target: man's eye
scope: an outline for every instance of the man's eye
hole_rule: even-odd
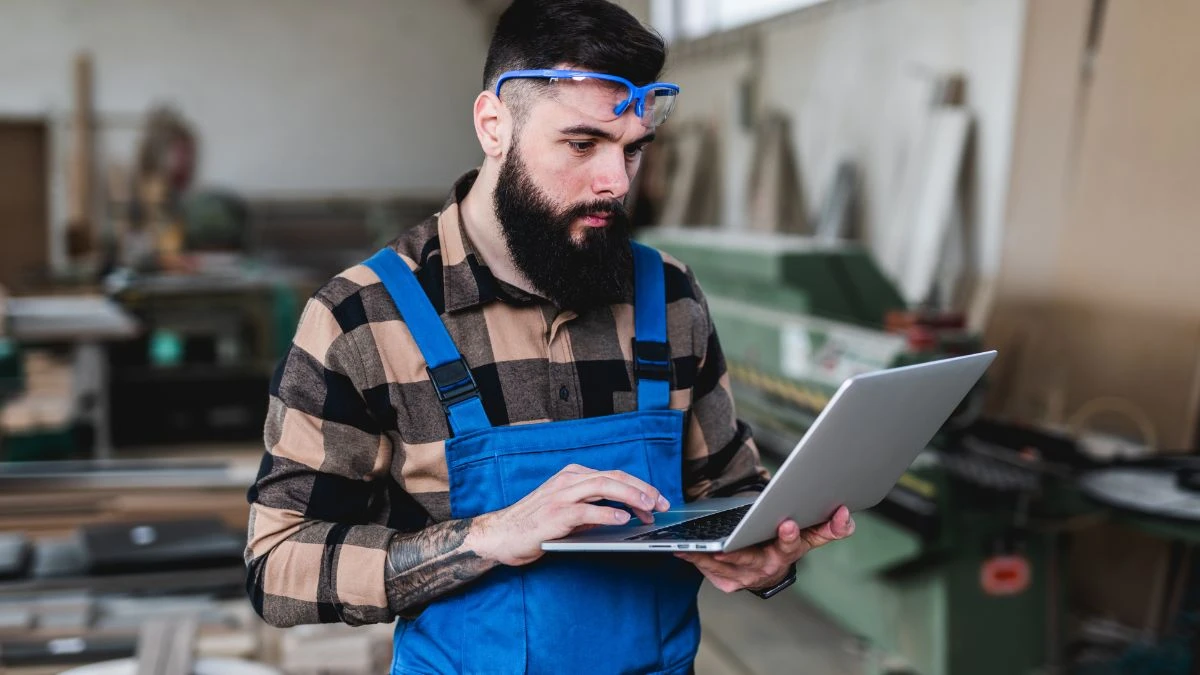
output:
[[[580,153],[584,153],[592,149],[595,144],[593,141],[568,141],[568,143],[573,150]]]
[[[625,148],[625,153],[628,158],[633,159],[641,155],[644,151],[646,145],[637,145],[635,146],[630,146]]]

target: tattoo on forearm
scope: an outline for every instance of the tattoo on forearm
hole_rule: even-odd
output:
[[[401,534],[393,537],[388,548],[385,579],[387,595],[392,608],[406,614],[418,609],[440,596],[477,578],[494,566],[494,562],[484,559],[464,545],[473,519],[463,519],[440,523],[413,534]]]

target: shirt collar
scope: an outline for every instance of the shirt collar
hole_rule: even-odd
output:
[[[461,221],[460,204],[469,192],[478,174],[478,170],[472,170],[460,177],[453,186],[441,211],[437,216],[439,241],[442,256],[445,309],[451,313],[483,305],[497,300],[516,305],[531,305],[540,302],[538,298],[510,284],[496,279],[484,262],[467,235]]]

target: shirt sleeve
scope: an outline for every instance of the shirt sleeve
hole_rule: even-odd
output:
[[[384,583],[386,549],[395,530],[370,522],[382,499],[392,452],[391,444],[372,415],[356,381],[362,374],[362,362],[350,334],[343,331],[336,309],[318,295],[307,303],[288,354],[279,366],[271,383],[269,409],[264,432],[265,451],[258,475],[247,496],[251,505],[246,552],[247,589],[255,609],[269,624],[282,627],[301,624],[341,622],[353,625],[391,621],[396,614],[388,606]]]
[[[706,297],[689,269],[688,277],[703,312],[705,344],[697,372],[684,448],[684,475],[685,495],[688,501],[709,497],[721,497],[761,491],[767,484],[769,474],[762,465],[749,425],[737,418],[731,386],[717,332],[710,316]]]

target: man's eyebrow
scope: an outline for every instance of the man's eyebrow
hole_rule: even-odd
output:
[[[580,124],[560,130],[563,135],[579,135],[597,137],[612,142],[616,141],[617,137],[609,132],[599,128],[584,124]],[[646,144],[652,142],[656,137],[656,133],[652,131],[628,145]]]
[[[584,124],[579,124],[560,130],[563,135],[580,135],[597,137],[613,142],[617,139],[614,135],[602,129]]]

